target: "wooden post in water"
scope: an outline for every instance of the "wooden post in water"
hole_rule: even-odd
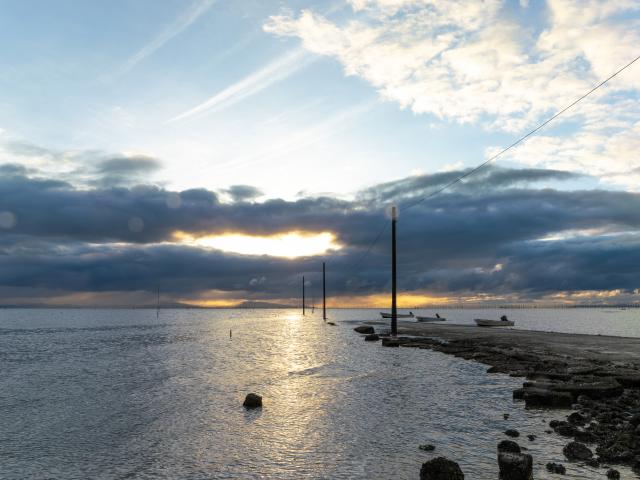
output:
[[[392,205],[391,215],[392,213],[392,298],[391,315],[391,336],[397,336],[397,305],[396,301],[397,287],[397,278],[396,255],[396,232],[397,214],[396,207]]]
[[[326,274],[325,263],[324,261],[322,265],[323,279],[323,320],[327,321],[325,320],[327,319],[326,312]]]
[[[303,275],[302,280],[302,311],[303,317],[305,314],[305,278]]]

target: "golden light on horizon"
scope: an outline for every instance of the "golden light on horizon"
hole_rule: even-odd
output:
[[[311,232],[295,231],[272,235],[251,235],[239,233],[227,233],[216,235],[197,236],[179,231],[174,233],[174,239],[180,243],[245,255],[264,255],[287,258],[291,259],[301,257],[319,255],[323,254],[330,250],[338,250],[343,247],[336,242],[336,236],[330,232]]]

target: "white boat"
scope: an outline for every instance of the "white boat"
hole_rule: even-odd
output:
[[[480,319],[474,319],[476,324],[481,327],[503,327],[514,326],[514,321],[506,320],[500,320]]]
[[[407,314],[402,314],[398,313],[397,316],[397,318],[413,318],[414,316],[415,315],[411,312]],[[380,312],[380,314],[382,317],[383,318],[388,319],[392,318],[392,314],[387,312]]]
[[[445,321],[446,319],[447,318],[439,317],[434,317],[420,316],[416,315],[416,318],[418,322],[432,322]]]

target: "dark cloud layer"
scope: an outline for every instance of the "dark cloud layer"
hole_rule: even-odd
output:
[[[213,192],[199,188],[176,193],[150,186],[78,189],[64,182],[31,178],[20,167],[0,166],[0,212],[8,212],[16,218],[12,225],[0,229],[0,287],[35,291],[100,292],[150,290],[160,284],[164,293],[179,298],[195,298],[210,290],[228,292],[239,298],[269,299],[295,297],[302,273],[316,283],[321,257],[290,260],[267,257],[233,255],[217,251],[166,243],[177,230],[197,234],[237,231],[253,234],[270,234],[292,230],[333,231],[345,248],[329,260],[332,295],[364,295],[380,293],[389,287],[388,230],[366,257],[362,256],[387,220],[384,208],[393,200],[400,205],[399,236],[400,284],[405,290],[425,290],[432,294],[463,295],[467,294],[514,295],[533,300],[559,291],[619,290],[632,291],[640,286],[633,267],[640,259],[640,195],[626,192],[591,190],[568,191],[533,187],[536,182],[571,180],[575,175],[553,170],[491,168],[447,192],[409,209],[401,209],[448,183],[463,172],[453,172],[412,177],[371,187],[359,193],[353,202],[325,197],[251,202],[260,192],[252,187],[236,186],[228,191],[234,201],[226,204]],[[113,160],[102,165],[105,173],[125,174],[156,167],[142,159],[134,164]]]

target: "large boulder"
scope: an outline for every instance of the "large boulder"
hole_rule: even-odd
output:
[[[373,334],[374,332],[374,327],[370,326],[363,325],[361,326],[355,327],[354,330],[355,331],[358,333],[365,334]]]
[[[499,478],[502,480],[533,480],[533,463],[532,456],[527,454],[510,452],[498,452]]]
[[[243,403],[243,406],[248,409],[261,408],[262,406],[262,397],[254,393],[249,393],[246,397]]]
[[[514,441],[508,440],[504,440],[500,442],[499,441],[497,448],[498,452],[502,452],[521,453],[521,449],[519,445]]]
[[[438,457],[423,464],[420,471],[420,480],[464,480],[464,475],[457,463],[442,457]]]
[[[563,452],[566,458],[571,461],[585,461],[590,459],[594,456],[591,450],[583,444],[578,442],[571,442],[563,448]]]

